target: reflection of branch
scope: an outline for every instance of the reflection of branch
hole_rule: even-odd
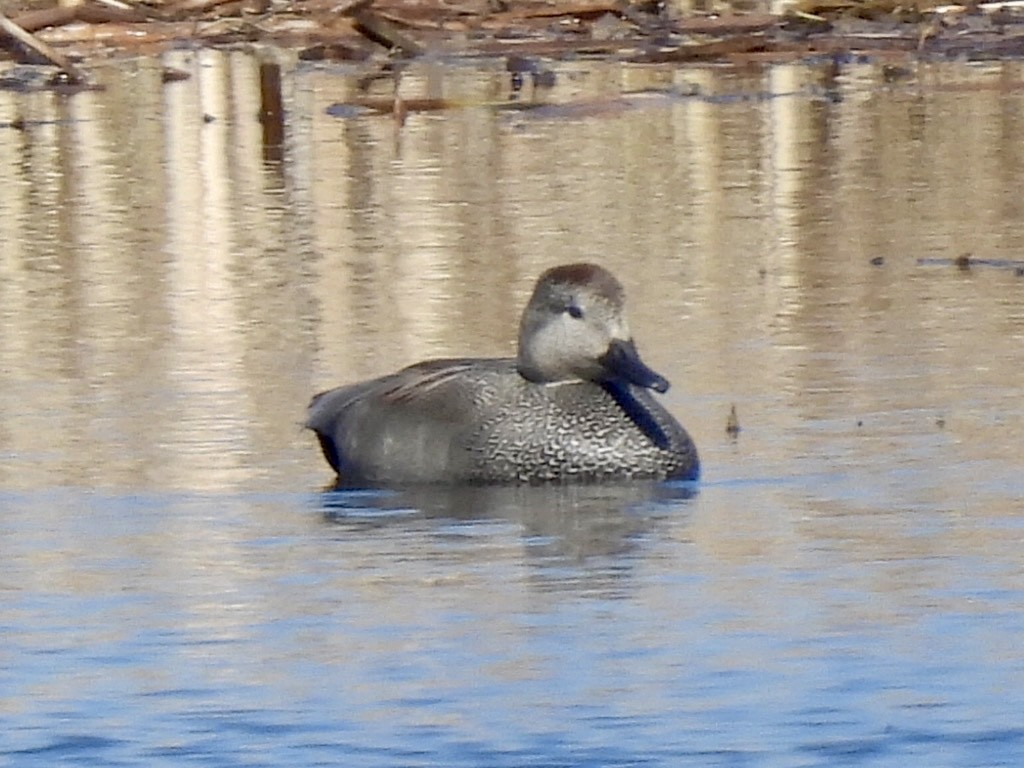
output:
[[[26,31],[7,17],[4,13],[0,10],[0,29],[4,33],[46,60],[61,69],[64,73],[74,84],[83,83],[86,79],[84,73],[68,59],[45,43]]]

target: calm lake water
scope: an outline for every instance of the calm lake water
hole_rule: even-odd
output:
[[[877,65],[671,69],[588,61],[554,64],[555,86],[514,90],[502,63],[414,64],[401,75],[402,97],[447,99],[446,110],[409,111],[404,121],[355,106],[391,94],[394,79],[360,84],[361,71],[280,58],[281,93],[268,93],[257,59],[242,53],[176,52],[163,59],[192,78],[162,85],[160,61],[123,62],[98,72],[107,90],[74,95],[0,92],[0,765],[275,766],[1018,766],[1024,763],[1024,382],[1024,65],[923,64],[895,81]],[[697,439],[706,471],[698,490],[659,486],[328,493],[329,471],[301,420],[311,393],[432,356],[513,354],[518,314],[539,271],[580,258],[605,263],[626,284],[632,328],[646,360],[674,383],[664,400]],[[724,430],[732,404],[744,429],[733,439]]]

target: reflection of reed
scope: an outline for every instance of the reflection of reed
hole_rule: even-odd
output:
[[[165,182],[167,191],[165,252],[169,260],[168,289],[172,297],[171,324],[174,341],[168,350],[167,374],[183,397],[179,418],[169,424],[162,438],[176,447],[186,475],[211,462],[226,471],[241,460],[238,449],[245,446],[244,391],[240,377],[242,346],[237,290],[231,278],[236,233],[232,219],[232,180],[236,147],[228,142],[244,138],[244,133],[231,138],[231,102],[227,89],[227,61],[222,57],[200,53],[195,62],[193,78],[166,90]],[[222,449],[214,453],[208,449],[212,441]],[[248,94],[248,105],[256,109],[252,93]]]
[[[737,402],[746,427],[735,450],[779,451],[758,440],[791,433],[802,422],[896,411],[911,420],[913,407],[955,409],[965,398],[1006,391],[1020,356],[1004,348],[1024,324],[1009,285],[981,269],[951,275],[915,265],[917,256],[1019,257],[1017,178],[1024,162],[1017,115],[1005,109],[1001,87],[1018,64],[981,71],[927,64],[908,82],[888,84],[875,67],[776,67],[769,70],[665,70],[596,62],[564,64],[552,86],[530,97],[560,103],[614,100],[621,90],[633,94],[624,108],[584,119],[550,110],[540,117],[486,107],[507,97],[509,75],[414,64],[401,75],[402,96],[446,99],[449,111],[409,114],[399,130],[389,115],[338,120],[325,107],[353,96],[357,77],[325,69],[299,70],[282,58],[279,123],[266,139],[259,108],[275,101],[257,61],[241,53],[172,53],[165,60],[193,77],[161,86],[161,65],[140,63],[136,72],[105,71],[108,89],[59,100],[51,94],[0,94],[0,123],[16,123],[0,144],[3,255],[0,266],[3,435],[14,454],[50,457],[25,472],[67,471],[75,481],[158,482],[204,487],[244,482],[261,472],[283,477],[298,463],[314,478],[321,465],[296,426],[311,392],[435,355],[513,355],[519,311],[538,272],[557,262],[597,259],[622,277],[630,297],[631,327],[646,358],[674,382],[667,403],[698,436],[722,435],[729,402]],[[987,453],[980,404],[966,422],[947,413],[947,432]],[[282,139],[280,159],[266,156],[266,143]],[[663,89],[647,108],[636,91]]]

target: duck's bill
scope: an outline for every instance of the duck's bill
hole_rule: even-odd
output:
[[[606,371],[608,379],[616,379],[628,382],[637,386],[652,389],[660,393],[666,392],[670,386],[668,380],[648,367],[641,359],[632,340],[625,341],[616,339],[611,342],[607,351],[598,361]]]

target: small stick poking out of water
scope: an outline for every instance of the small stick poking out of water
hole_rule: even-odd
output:
[[[735,404],[732,404],[727,420],[726,428],[726,432],[731,438],[736,438],[741,430],[740,424],[739,423]]]

